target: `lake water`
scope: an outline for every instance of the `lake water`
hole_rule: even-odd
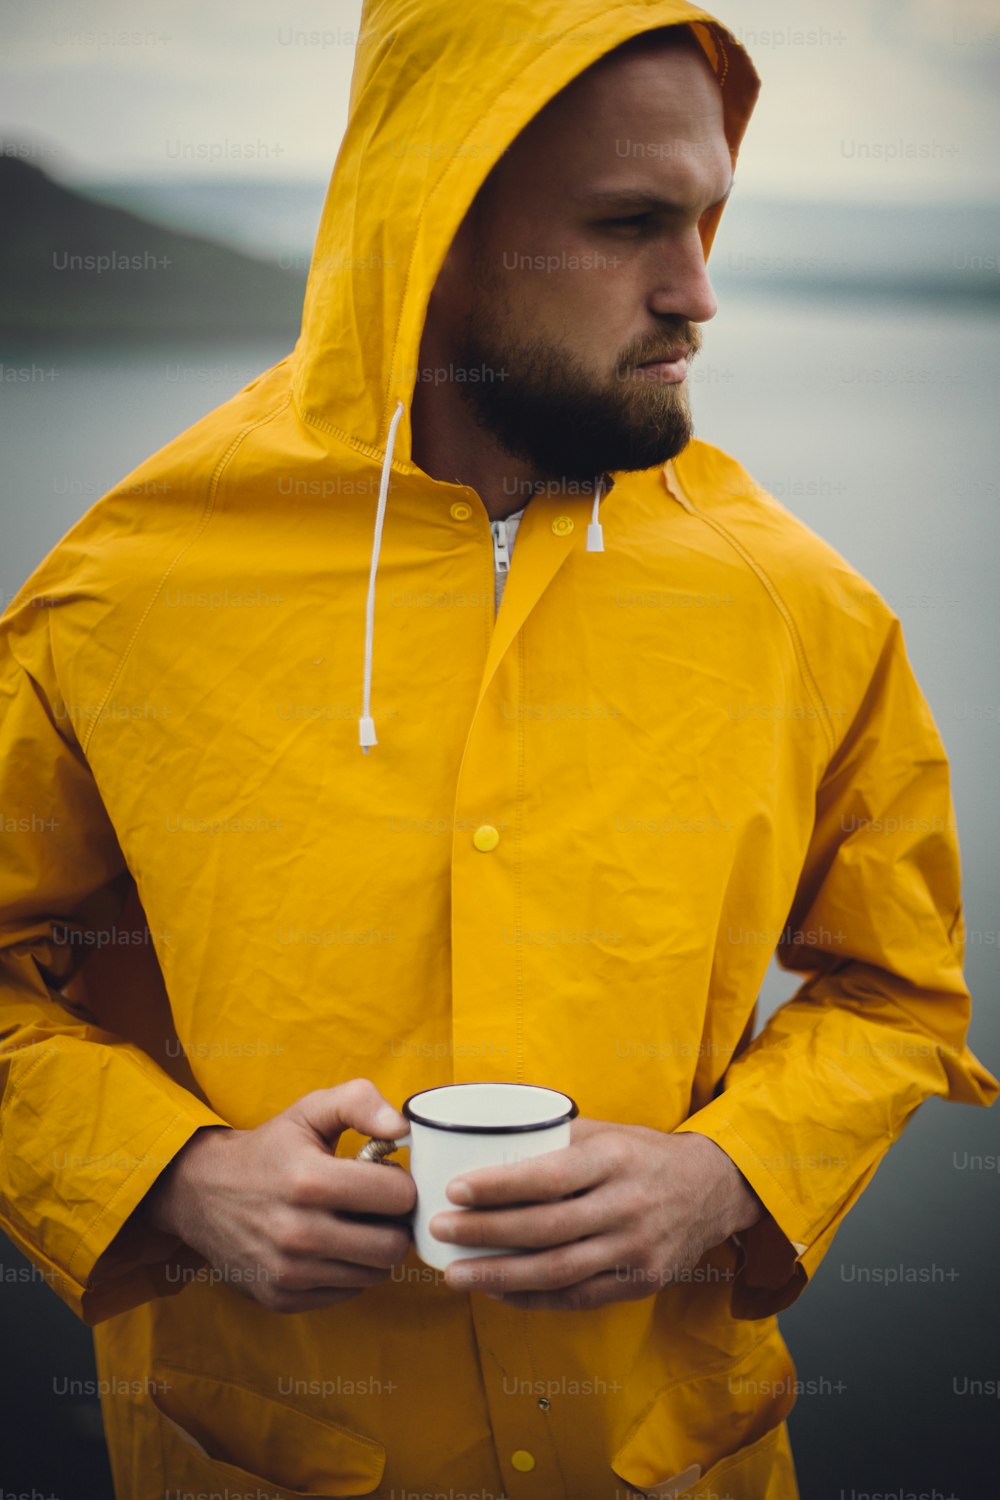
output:
[[[998,1068],[999,916],[996,903],[1000,805],[996,792],[1000,733],[1000,633],[996,573],[1000,545],[1000,440],[996,409],[1000,355],[996,304],[841,301],[730,294],[691,373],[698,433],[733,453],[765,486],[841,551],[883,593],[903,621],[912,661],[951,754],[966,887],[969,980],[978,1004],[970,1041],[987,1065]],[[801,1396],[791,1420],[804,1497],[827,1500],[858,1490],[921,1490],[975,1497],[991,1446],[986,1405],[952,1393],[955,1379],[995,1377],[995,1349],[982,1305],[995,1281],[997,1251],[996,1178],[961,1164],[997,1151],[997,1113],[931,1105],[918,1112],[842,1230],[815,1283],[781,1321],[803,1377],[820,1383],[818,1394]],[[5,349],[2,365],[30,373],[1,385],[0,589],[5,600],[78,515],[135,465],[286,353],[290,342],[146,349]],[[44,1287],[5,1293],[17,1324],[12,1369],[25,1367],[44,1324],[47,1340],[86,1373],[86,1335]],[[859,1285],[856,1268],[902,1263],[941,1268],[944,1285]],[[12,1388],[5,1401],[27,1433],[65,1416]],[[764,991],[765,1011],[791,992],[789,977],[772,971]],[[20,1487],[41,1473],[31,1458]],[[823,1381],[845,1383],[845,1391],[827,1395]]]

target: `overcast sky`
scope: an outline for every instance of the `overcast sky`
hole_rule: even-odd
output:
[[[93,0],[4,0],[0,20],[0,150],[32,146],[40,163],[66,181],[208,176],[328,178],[342,129],[361,0],[247,0],[220,4],[199,0]],[[739,174],[740,192],[757,196],[920,202],[956,200],[996,203],[1000,171],[996,146],[1000,119],[1000,6],[993,0],[740,0],[711,8],[747,43],[765,83]],[[222,164],[190,158],[193,146],[225,152]],[[303,43],[295,34],[326,33],[320,43]]]

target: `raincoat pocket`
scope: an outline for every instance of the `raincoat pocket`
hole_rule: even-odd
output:
[[[627,1496],[636,1500],[800,1500],[786,1425],[782,1422],[753,1443],[722,1460],[706,1473],[695,1476],[696,1466],[659,1484],[640,1489],[629,1489]]]
[[[795,1401],[796,1377],[793,1361],[776,1329],[733,1363],[698,1379],[678,1381],[658,1393],[612,1458],[613,1473],[631,1487],[625,1494],[665,1500],[797,1500],[793,1465],[784,1420]]]
[[[169,1367],[160,1367],[152,1400],[157,1410],[164,1476],[168,1490],[248,1491],[263,1500],[294,1500],[298,1497],[341,1497],[371,1495],[381,1480],[385,1464],[385,1449],[373,1440],[241,1385]]]

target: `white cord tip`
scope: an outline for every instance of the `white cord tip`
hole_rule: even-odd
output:
[[[602,526],[599,522],[588,524],[587,533],[586,552],[602,552],[606,549],[604,547],[603,530]]]
[[[361,747],[366,749],[377,744],[374,720],[370,715],[359,718],[359,743]]]

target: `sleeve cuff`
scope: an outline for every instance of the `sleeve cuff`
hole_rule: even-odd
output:
[[[14,1244],[33,1263],[50,1286],[80,1319],[91,1326],[156,1297],[178,1294],[190,1282],[192,1273],[206,1264],[202,1256],[178,1238],[148,1226],[133,1213],[161,1173],[198,1130],[206,1126],[228,1127],[227,1123],[192,1097],[190,1109],[175,1115],[85,1231],[65,1267],[59,1265],[8,1222],[3,1227]]]
[[[732,1315],[738,1319],[755,1319],[770,1316],[790,1306],[801,1293],[827,1245],[814,1255],[805,1237],[801,1215],[759,1153],[755,1153],[727,1119],[718,1117],[711,1104],[676,1128],[675,1133],[698,1133],[713,1141],[734,1162],[764,1207],[765,1213],[756,1224],[730,1236],[738,1251],[731,1303]]]

